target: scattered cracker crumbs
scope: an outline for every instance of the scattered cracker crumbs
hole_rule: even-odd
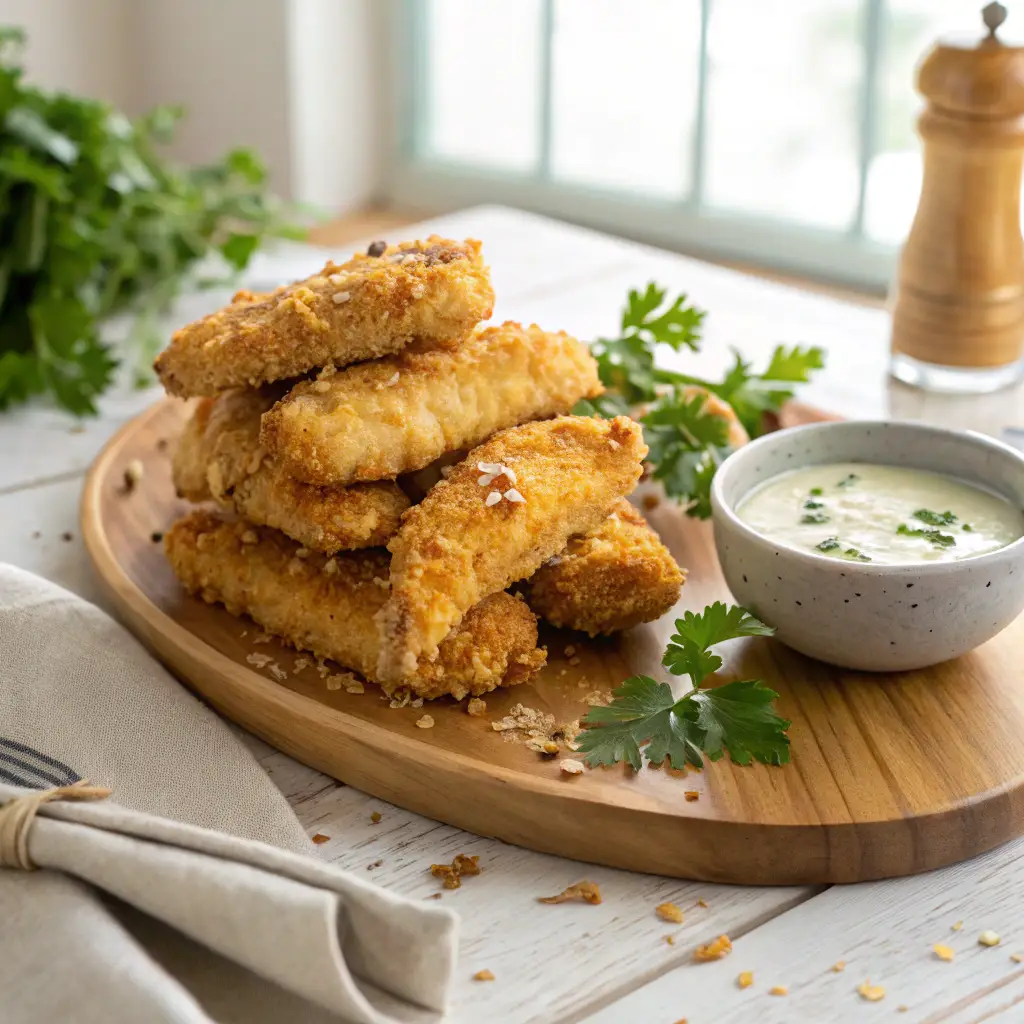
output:
[[[486,714],[486,701],[480,698],[473,697],[469,700],[466,706],[466,712],[471,716],[476,717],[480,717]]]
[[[382,820],[382,816],[380,812],[375,811],[370,814],[370,820],[372,824],[378,824]]]
[[[341,676],[335,675],[331,675],[326,680],[326,686],[327,690],[334,691],[340,690],[343,684]]]
[[[479,856],[469,856],[461,853],[456,855],[451,864],[433,864],[430,869],[432,876],[442,880],[445,889],[456,889],[461,887],[461,877],[479,875],[482,869],[478,866]]]
[[[60,535],[63,542],[71,542],[73,539],[73,535],[70,531],[66,531]]]
[[[425,714],[417,720],[415,726],[421,729],[429,729],[433,727],[435,723],[433,718],[430,714]]]
[[[436,900],[440,900],[442,897],[442,893],[438,892],[428,895],[425,899]]]
[[[279,681],[285,681],[288,677],[288,673],[279,665],[275,663],[271,663],[268,667],[269,672],[273,675],[273,677]]]
[[[670,934],[663,936],[663,939],[668,945],[673,946],[675,943],[675,937]]]
[[[895,1008],[898,1013],[904,1013],[909,1011],[909,1007],[905,1005],[900,1005]]]
[[[728,936],[723,934],[709,944],[698,946],[694,953],[694,960],[701,962],[706,962],[720,959],[732,951],[732,943]]]
[[[350,681],[345,683],[344,688],[348,694],[363,694],[365,691],[365,686],[363,682],[352,678]]]
[[[657,507],[660,503],[660,499],[655,495],[645,495],[642,499],[641,503],[644,510],[649,511]]]
[[[581,659],[577,656],[572,656],[574,657],[569,658],[568,664],[573,667],[577,666],[581,663]]]
[[[611,703],[614,698],[610,690],[595,690],[590,692],[583,698],[585,703],[592,706],[605,706]]]
[[[295,660],[293,664],[293,674],[298,674],[310,665],[311,663],[310,659],[305,657],[300,657]]]
[[[585,769],[585,765],[580,760],[569,758],[564,758],[559,763],[560,772],[572,776],[576,776],[582,774]]]
[[[255,644],[269,643],[273,638],[271,634],[264,632],[262,632],[255,635],[252,642]]]
[[[125,493],[131,493],[144,476],[144,467],[142,462],[138,459],[133,459],[127,465],[123,473],[123,489]]]
[[[317,833],[312,836],[312,842],[315,844],[320,845],[329,841],[330,837],[321,833]]]
[[[857,989],[859,995],[865,1000],[874,1002],[883,999],[886,993],[884,987],[877,985],[871,985],[870,980],[866,980]]]
[[[370,863],[366,866],[366,870],[370,871],[375,869],[383,865],[384,862],[381,858],[375,861]]]
[[[947,945],[941,944],[934,944],[932,949],[938,959],[949,962],[954,959],[955,953],[953,949]]]
[[[594,905],[601,904],[602,900],[598,883],[583,880],[569,886],[557,895],[549,897],[539,897],[538,902],[549,904],[558,904],[569,901],[578,900]]]
[[[697,906],[704,908],[707,908],[708,906],[707,902],[703,898],[697,899]]]
[[[153,531],[150,538],[152,543],[158,543],[162,542],[164,536],[162,532],[158,531]]]
[[[737,980],[737,984],[740,989],[746,989],[752,985],[754,981],[754,976],[752,972],[744,971],[739,974]]]
[[[670,902],[659,904],[655,909],[655,913],[660,919],[670,923],[682,924],[684,920],[684,916],[683,912],[679,906]]]
[[[952,925],[951,930],[954,931],[959,931],[963,926],[963,921],[959,920]]]
[[[474,981],[491,981],[495,980],[495,976],[489,969],[482,969],[472,976]]]
[[[254,652],[246,655],[246,662],[257,668],[262,668],[269,664],[273,661],[272,657],[267,655]]]
[[[978,937],[978,944],[983,946],[990,947],[997,946],[1000,942],[1000,936],[992,930],[984,930]]]
[[[698,791],[684,791],[684,796],[685,800],[689,802],[693,802],[699,800],[700,795]]]
[[[389,708],[394,709],[400,709],[409,706],[412,699],[411,691],[406,687],[400,687],[391,694],[389,701]]]
[[[840,973],[844,971],[846,966],[846,961],[840,960],[835,963],[831,966],[831,971],[835,973]]]
[[[1010,955],[1010,960],[1016,963],[1020,963],[1024,962],[1024,954],[1019,953],[1015,953]]]
[[[573,657],[576,653],[576,649],[574,645],[567,645],[564,650],[564,655],[568,658]]]
[[[788,986],[780,985],[776,985],[769,989],[769,994],[775,996],[788,996]]]

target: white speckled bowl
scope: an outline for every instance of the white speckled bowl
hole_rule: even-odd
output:
[[[799,651],[838,666],[867,671],[899,671],[925,667],[971,651],[1006,627],[1024,609],[1024,538],[994,552],[956,562],[898,565],[871,565],[829,558],[770,540],[740,520],[734,509],[750,491],[765,480],[790,469],[832,462],[862,462],[911,467],[950,475],[1000,494],[1019,507],[1024,506],[1024,455],[984,435],[900,422],[845,421],[796,427],[765,436],[735,451],[719,469],[711,486],[715,540],[724,575],[737,601],[775,629],[780,640]]]

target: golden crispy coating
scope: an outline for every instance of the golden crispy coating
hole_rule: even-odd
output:
[[[588,533],[571,539],[565,550],[547,562],[531,577],[528,601],[532,609],[555,626],[585,631],[592,636],[617,632],[659,617],[676,603],[685,577],[668,550],[629,501],[621,499],[610,516]]]
[[[392,539],[391,594],[381,617],[383,644],[378,674],[389,682],[399,682],[435,657],[438,643],[474,604],[535,572],[543,562],[564,549],[571,536],[594,528],[609,514],[617,499],[632,491],[641,473],[641,462],[647,452],[639,425],[625,416],[607,420],[585,417],[561,417],[503,430],[474,451],[431,490],[422,503],[405,512],[399,533]]]
[[[378,242],[369,248],[379,255],[358,254],[341,266],[329,262],[318,274],[265,296],[241,291],[229,306],[175,332],[167,349],[156,359],[155,368],[169,395],[209,396],[228,388],[291,378],[330,364],[339,366],[396,352],[416,337],[438,344],[457,342],[471,327],[492,314],[493,293],[478,241],[457,242],[433,236],[424,241],[408,242],[385,248]]]
[[[262,442],[295,476],[313,483],[341,483],[384,479],[423,468],[445,452],[475,446],[499,429],[569,411],[579,399],[601,394],[596,364],[588,349],[569,335],[509,323],[476,331],[457,350],[406,351],[395,356],[355,366],[319,380],[301,382],[263,418]]]
[[[221,602],[235,615],[245,614],[294,646],[331,659],[375,682],[380,650],[379,632],[375,618],[387,599],[388,555],[380,550],[366,550],[328,558],[316,553],[300,559],[297,545],[272,529],[256,527],[202,509],[177,522],[165,536],[165,549],[174,572],[187,589],[210,603]],[[440,645],[437,660],[401,682],[419,696],[430,698],[450,694],[458,699],[525,681],[543,666],[547,654],[537,647],[536,619],[523,600],[500,592],[473,608]]]
[[[233,508],[253,523],[276,527],[308,548],[329,553],[341,550],[383,545],[397,531],[402,513],[411,503],[395,482],[385,482],[344,487],[318,487],[298,481],[267,456],[259,441],[260,417],[280,395],[280,389],[270,386],[260,389],[231,389],[214,398],[200,399],[175,449],[173,464],[174,480],[179,495],[193,501],[214,500],[224,508]]]

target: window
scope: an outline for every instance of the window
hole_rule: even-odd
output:
[[[404,0],[399,28],[405,61],[404,146],[393,181],[394,200],[448,208],[483,201],[505,202],[661,244],[881,290],[892,276],[896,250],[913,218],[920,182],[920,152],[914,124],[920,101],[913,87],[913,67],[937,37],[955,29],[981,34],[977,6],[954,0]]]

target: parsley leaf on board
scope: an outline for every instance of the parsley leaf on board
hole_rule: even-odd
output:
[[[655,357],[659,343],[676,350],[699,351],[705,312],[688,304],[685,293],[669,301],[666,290],[650,282],[644,291],[630,290],[621,321],[618,339],[597,339],[591,345],[605,393],[596,399],[582,400],[573,410],[576,414],[602,416],[635,415],[643,425],[653,477],[661,482],[668,496],[677,499],[691,516],[706,518],[711,515],[710,485],[719,464],[730,454],[728,421],[707,403],[707,392],[729,403],[750,437],[764,432],[765,413],[776,413],[793,394],[793,386],[808,380],[812,371],[823,366],[823,351],[816,347],[776,346],[765,371],[759,373],[736,352],[733,363],[720,382],[657,367]]]
[[[243,269],[259,244],[270,237],[301,237],[305,233],[285,224],[281,208],[265,193],[265,168],[251,152],[236,149],[214,165],[189,169],[178,168],[158,154],[157,145],[170,139],[182,111],[165,106],[133,121],[101,102],[42,90],[24,80],[19,56],[26,37],[19,29],[1,28],[0,33],[0,411],[44,392],[76,416],[94,413],[96,400],[110,385],[117,363],[99,330],[105,318],[126,311],[135,319],[125,347],[141,364],[149,362],[164,340],[156,328],[157,313],[173,299],[199,260],[218,251],[230,268]]]
[[[703,756],[717,761],[726,749],[734,762],[745,766],[753,760],[777,766],[789,762],[788,721],[777,715],[772,704],[778,695],[758,680],[737,681],[706,689],[702,684],[723,665],[720,657],[709,649],[723,642],[740,637],[772,635],[774,631],[741,608],[717,602],[698,615],[689,611],[679,620],[662,661],[672,674],[688,676],[693,687],[677,699],[669,685],[646,676],[630,677],[614,691],[612,704],[592,708],[582,723],[586,727],[576,744],[590,766],[627,762],[638,772],[644,759],[658,765],[667,758],[672,768],[703,767]]]

